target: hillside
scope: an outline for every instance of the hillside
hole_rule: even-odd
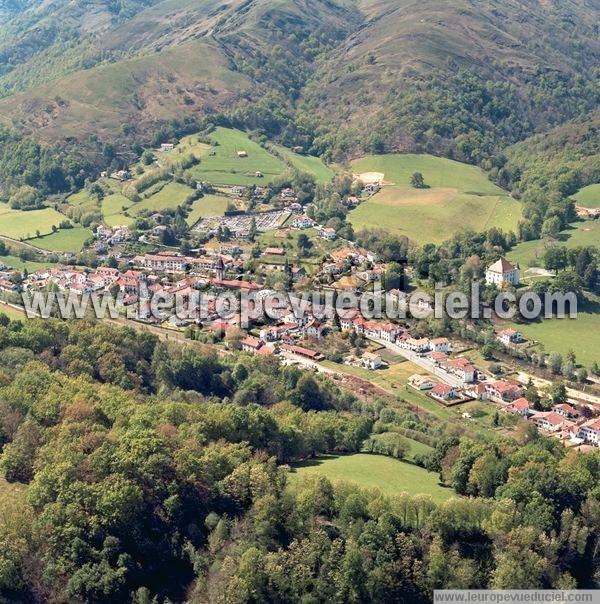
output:
[[[132,139],[147,141],[160,124],[190,116],[205,116],[236,107],[242,111],[249,101],[278,88],[285,93],[300,87],[309,74],[309,64],[316,54],[343,37],[356,13],[334,3],[311,0],[286,0],[274,6],[265,0],[235,0],[217,5],[207,0],[192,2],[188,0],[139,0],[117,4],[101,0],[71,12],[69,2],[55,0],[49,3],[31,2],[23,12],[16,11],[0,23],[0,56],[5,59],[0,73],[0,122],[23,133],[35,133],[36,137],[48,142],[74,137],[85,144],[92,133],[104,141],[132,143]],[[285,104],[285,98],[280,97],[277,104]]]
[[[600,182],[600,138],[598,134],[600,127],[600,113],[596,112],[583,120],[565,123],[541,135],[536,135],[506,149],[507,162],[504,166],[504,174],[500,177],[517,183],[520,191],[539,189],[560,195],[574,196],[581,188]]]
[[[587,113],[598,102],[594,69],[600,58],[596,27],[600,14],[597,3],[584,0],[561,2],[526,0],[444,3],[408,0],[281,0],[275,4],[266,0],[233,0],[217,5],[206,0],[129,0],[117,4],[102,0],[76,7],[63,0],[9,3],[0,18],[0,97],[0,122],[52,142],[66,136],[84,137],[98,130],[101,140],[143,138],[148,129],[171,119],[225,112],[241,125],[279,136],[287,146],[298,142],[317,151],[341,156],[357,151],[426,151],[477,162],[509,143]]]
[[[367,156],[352,162],[352,171],[358,175],[373,173],[383,174],[383,188],[350,213],[349,219],[355,230],[383,228],[397,235],[405,236],[417,243],[441,243],[456,233],[469,228],[480,231],[494,227],[514,232],[521,214],[521,204],[507,195],[503,190],[491,182],[479,168],[448,159],[425,155],[403,154]],[[411,174],[419,171],[424,177],[426,188],[417,189],[410,185]]]
[[[589,165],[597,119],[600,48],[596,26],[600,19],[600,6],[590,0],[547,1],[527,0],[462,0],[452,3],[406,0],[232,0],[216,5],[208,0],[129,0],[117,3],[101,0],[72,7],[66,0],[30,0],[5,4],[0,20],[0,137],[9,151],[0,152],[1,198],[8,200],[23,186],[35,187],[38,207],[46,195],[76,190],[102,170],[129,166],[144,148],[216,125],[251,131],[281,145],[342,162],[368,153],[403,152],[429,153],[479,165],[503,186],[530,200],[525,191],[532,188],[529,163],[547,164],[544,148],[555,149],[563,140],[585,165],[584,173],[566,187],[554,182],[556,175],[571,169],[572,159],[561,152],[560,160],[552,162],[551,185],[567,195],[598,180],[596,168]],[[546,201],[533,194],[542,216],[522,228],[524,238],[539,237],[547,208]],[[560,208],[566,224],[569,209]]]
[[[332,149],[337,155],[350,149],[409,151],[422,150],[477,162],[500,146],[587,112],[597,104],[596,72],[600,50],[596,28],[600,15],[599,4],[585,0],[555,1],[520,0],[475,2],[468,0],[454,2],[361,0],[359,4],[366,22],[331,53],[305,91],[304,113],[320,134],[315,144],[320,149]]]

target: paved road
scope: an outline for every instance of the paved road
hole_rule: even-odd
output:
[[[567,394],[569,398],[569,402],[576,403],[582,401],[582,400],[590,403],[594,405],[600,406],[600,397],[593,394],[587,393],[577,390],[571,388],[567,388]],[[517,378],[522,384],[527,384],[530,378],[537,388],[544,388],[550,386],[551,382],[547,380],[527,373],[520,370]]]
[[[463,387],[464,383],[458,378],[448,374],[435,366],[431,360],[426,357],[422,357],[393,343],[378,339],[369,338],[374,342],[403,357],[439,379],[446,384],[456,387]],[[169,330],[159,327],[121,319],[104,319],[104,321],[122,327],[127,326],[136,329],[153,333],[164,340],[173,341],[188,344],[195,344],[193,340],[186,339],[183,333]],[[283,355],[285,364],[294,363],[306,368],[318,371],[325,374],[338,374],[329,368],[294,354],[286,353]],[[575,403],[583,400],[600,407],[600,397],[595,395],[572,389],[567,387],[567,392],[570,402]],[[541,388],[549,386],[551,382],[533,375],[520,371],[517,378],[519,382],[526,384],[531,378],[536,387]],[[212,348],[220,355],[232,354],[218,346],[199,342],[203,348]],[[22,307],[0,300],[0,305],[3,304],[13,309],[24,313]]]
[[[385,347],[389,350],[410,361],[424,370],[440,379],[444,383],[454,387],[464,387],[464,382],[459,378],[445,372],[435,365],[429,358],[421,356],[411,351],[402,348],[396,344],[383,340],[372,338],[368,338],[372,341]]]

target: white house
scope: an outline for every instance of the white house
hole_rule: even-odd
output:
[[[553,406],[552,409],[553,412],[558,414],[565,418],[570,419],[575,419],[579,417],[579,413],[576,408],[571,405],[567,403],[560,403]]]
[[[439,400],[444,401],[455,398],[457,398],[457,392],[455,388],[449,385],[445,384],[436,384],[431,390],[429,394],[433,397]]]
[[[596,445],[600,445],[600,419],[593,419],[586,422],[580,426],[577,436],[583,439],[587,442],[592,443]]]
[[[418,374],[414,374],[409,378],[408,383],[414,388],[418,390],[428,390],[433,388],[436,384],[430,377]]]
[[[508,283],[515,286],[519,284],[520,280],[520,270],[518,265],[513,265],[511,262],[504,258],[500,258],[500,259],[488,267],[485,274],[486,283],[491,284],[501,285],[504,283]]]
[[[512,328],[508,328],[498,333],[497,338],[500,342],[506,346],[510,346],[512,344],[517,344],[523,341],[523,337],[522,333]]]
[[[510,413],[527,417],[531,412],[530,405],[529,401],[525,398],[521,397],[512,402],[505,410]]]
[[[327,240],[335,240],[336,238],[336,231],[332,228],[327,227],[320,230],[320,237]]]
[[[369,352],[367,351],[362,355],[361,360],[361,364],[365,367],[371,370],[375,370],[382,366],[382,360],[381,356],[375,353]]]
[[[558,431],[562,426],[565,420],[562,416],[556,413],[551,411],[547,412],[538,412],[531,416],[531,420],[537,427],[547,431],[554,432]]]
[[[503,380],[497,381],[485,384],[487,396],[492,401],[500,403],[510,403],[522,396],[523,392],[523,386],[515,382]]]
[[[420,354],[429,351],[429,339],[425,338],[417,339],[410,337],[403,340],[397,342],[400,347]]]
[[[448,353],[450,350],[450,343],[448,339],[444,337],[432,338],[429,343],[431,351],[436,352],[441,352]]]
[[[306,325],[304,329],[306,335],[320,339],[327,328],[327,326],[323,323],[317,319],[313,318]]]
[[[309,216],[305,215],[301,215],[294,219],[291,226],[295,228],[302,229],[310,228],[315,225],[315,221],[310,218]]]
[[[379,325],[379,337],[383,340],[390,342],[395,342],[398,335],[402,330],[399,326],[391,323],[383,323]]]

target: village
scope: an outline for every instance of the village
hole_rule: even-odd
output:
[[[385,279],[389,271],[397,270],[393,262],[385,261],[378,252],[347,237],[329,221],[317,222],[314,203],[301,203],[301,193],[289,182],[277,187],[237,184],[215,188],[204,180],[196,182],[197,204],[203,205],[204,197],[228,206],[224,211],[203,213],[192,219],[184,237],[170,241],[179,210],[144,210],[133,224],[97,224],[89,246],[97,262],[74,265],[74,255],[64,255],[64,261],[19,275],[8,267],[0,268],[0,291],[15,303],[22,292],[56,291],[84,296],[91,294],[121,296],[123,314],[134,326],[150,327],[191,339],[208,339],[223,347],[279,358],[281,363],[296,364],[308,370],[330,372],[358,372],[366,381],[387,371],[390,358],[415,368],[415,372],[404,377],[404,386],[444,408],[462,409],[467,403],[480,402],[515,419],[535,425],[543,434],[561,439],[570,448],[600,447],[600,400],[567,395],[544,409],[526,399],[526,380],[507,367],[494,372],[471,342],[424,332],[415,320],[364,318],[358,307],[347,308],[337,317],[318,317],[309,303],[300,316],[290,304],[277,319],[263,317],[243,326],[238,313],[223,317],[215,303],[220,293],[252,293],[261,298],[285,292],[291,302],[305,291],[364,294],[376,291],[399,309],[432,310],[432,304],[416,296],[411,265],[403,266],[404,278]],[[336,203],[346,211],[357,207],[380,191],[384,176],[378,172],[352,176],[352,183]],[[519,265],[502,256],[483,270],[483,284],[499,290],[519,287],[522,278]],[[529,342],[520,330],[498,323],[492,332],[496,349],[504,354],[517,352]],[[189,303],[201,294],[202,302],[193,313],[183,317],[172,307],[175,298]],[[144,299],[156,295],[172,301],[152,313]],[[123,169],[102,177],[125,182],[133,176]],[[174,144],[163,143],[159,153],[173,154]],[[249,153],[238,150],[236,158],[246,162]],[[462,412],[463,421],[473,420],[468,410]],[[263,172],[256,171],[253,178],[264,179]]]
[[[415,337],[411,323],[363,318],[357,308],[346,309],[338,319],[312,317],[310,304],[300,317],[290,305],[277,320],[262,320],[243,329],[238,314],[224,319],[218,314],[214,299],[221,292],[251,292],[264,297],[276,292],[254,277],[248,279],[243,269],[249,255],[242,244],[228,242],[215,247],[195,249],[189,256],[173,251],[160,251],[128,257],[118,255],[118,266],[101,265],[94,269],[60,265],[28,274],[16,284],[10,272],[0,273],[0,287],[4,292],[57,290],[68,293],[121,295],[123,303],[136,323],[189,334],[199,329],[211,334],[225,344],[253,354],[279,356],[282,361],[321,372],[325,355],[321,352],[325,338],[359,336],[367,344],[340,358],[340,366],[361,368],[375,374],[386,367],[385,351],[411,362],[421,370],[406,379],[406,385],[445,407],[456,407],[471,401],[482,401],[504,412],[536,426],[543,434],[563,440],[568,447],[600,447],[600,406],[576,400],[558,402],[546,410],[536,409],[524,396],[525,384],[511,377],[498,378],[461,354],[465,346],[446,337]],[[387,267],[375,253],[344,240],[324,258],[322,265],[312,277],[314,285],[321,284],[323,275],[354,277],[355,290],[364,289],[380,279]],[[156,317],[140,304],[140,292],[188,300],[201,291],[209,302],[197,310],[196,316],[181,319],[172,309],[165,309]],[[519,284],[519,268],[502,258],[487,268],[485,281],[497,284]],[[128,228],[98,227],[95,240],[110,250],[128,239]],[[289,277],[289,297],[294,298],[294,285],[308,277],[302,267],[279,261],[275,265]],[[507,349],[524,343],[524,335],[511,327],[496,332],[497,343]],[[308,216],[300,215],[291,221],[290,229],[302,230],[316,226]],[[411,304],[411,294],[396,289],[385,294],[395,296],[398,305]],[[285,253],[282,248],[266,247],[262,256],[281,258]],[[266,261],[261,274],[262,281],[271,269]],[[336,281],[328,280],[327,287],[336,287]],[[464,412],[465,422],[470,419],[469,412]],[[320,237],[328,236],[317,229]]]

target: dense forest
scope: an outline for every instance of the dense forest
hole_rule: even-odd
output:
[[[0,317],[0,464],[6,476],[0,509],[0,598],[9,601],[134,601],[293,602],[428,601],[435,587],[599,587],[600,453],[570,453],[556,440],[538,437],[534,427],[524,424],[513,440],[497,436],[475,441],[466,429],[449,437],[441,425],[401,402],[362,401],[323,378],[290,367],[280,368],[275,360],[235,352],[221,357],[199,344],[168,344],[151,335],[89,322],[29,321],[25,324]],[[287,464],[323,452],[356,452],[372,435],[388,433],[400,440],[405,432],[426,438],[435,448],[418,461],[456,491],[456,497],[437,505],[428,496],[386,496],[345,484],[332,485],[326,478],[291,480]]]

